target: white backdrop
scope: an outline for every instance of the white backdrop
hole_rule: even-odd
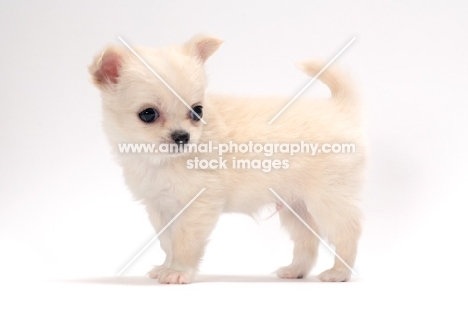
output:
[[[399,301],[390,297],[404,296],[416,304],[458,300],[444,296],[458,293],[457,280],[465,280],[467,256],[463,250],[467,233],[465,217],[467,177],[467,121],[468,117],[467,74],[468,41],[466,37],[468,5],[465,1],[324,1],[238,1],[228,2],[200,1],[75,1],[68,3],[47,0],[35,3],[20,1],[4,3],[0,12],[0,73],[0,272],[10,309],[23,303],[46,303],[58,306],[76,298],[73,293],[77,287],[88,297],[77,301],[105,306],[110,302],[119,307],[152,307],[151,295],[156,295],[158,305],[192,303],[182,297],[202,297],[200,301],[207,302],[211,292],[227,300],[234,292],[237,296],[256,298],[260,305],[290,306],[309,302],[308,296],[321,303],[370,302],[370,296]],[[200,283],[169,290],[141,277],[115,278],[115,274],[154,234],[141,205],[132,201],[102,133],[99,94],[89,81],[87,69],[94,55],[109,43],[117,43],[119,34],[132,44],[154,46],[183,43],[196,33],[212,34],[226,41],[207,64],[211,91],[239,94],[272,94],[293,95],[308,81],[308,77],[297,71],[291,63],[316,57],[329,59],[353,37],[358,38],[337,62],[351,73],[362,93],[370,144],[370,165],[363,204],[366,220],[353,284],[317,284],[312,277],[307,281],[287,282],[277,281],[271,272],[290,261],[292,246],[275,218],[257,223],[244,216],[226,215],[214,233],[201,268]],[[157,242],[126,271],[125,275],[142,276],[151,266],[164,260]],[[316,273],[330,265],[332,257],[323,248]],[[326,94],[325,87],[316,82],[305,95],[320,96]],[[43,278],[69,281],[56,283],[36,283]],[[26,293],[35,299],[21,299]],[[232,302],[242,305],[244,299]],[[343,294],[347,299],[335,299]]]

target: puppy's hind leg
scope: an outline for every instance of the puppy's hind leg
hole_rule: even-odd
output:
[[[277,207],[279,214],[281,224],[287,229],[294,244],[293,259],[291,264],[277,270],[277,277],[293,279],[306,277],[316,261],[318,249],[318,238],[286,207],[279,203],[278,202]],[[315,222],[302,201],[296,201],[290,205],[299,216],[317,233],[317,228]]]
[[[334,264],[332,268],[321,273],[318,277],[321,281],[330,282],[343,282],[349,280],[353,271],[352,271],[357,253],[358,241],[361,233],[360,216],[360,212],[356,207],[349,204],[340,204],[340,208],[333,213],[330,213],[324,218],[319,219],[321,226],[323,224],[327,231],[326,234],[330,243],[335,246],[336,255],[334,260]]]

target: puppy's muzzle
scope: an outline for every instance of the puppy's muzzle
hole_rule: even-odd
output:
[[[188,143],[190,139],[190,134],[187,132],[182,130],[178,130],[171,133],[171,137],[175,143],[179,145],[183,145]]]

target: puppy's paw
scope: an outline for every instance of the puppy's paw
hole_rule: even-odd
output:
[[[164,269],[167,269],[163,266],[154,266],[152,270],[150,270],[147,274],[150,278],[154,279],[158,279],[161,273]]]
[[[290,279],[299,279],[307,276],[308,273],[307,273],[306,269],[304,269],[298,266],[294,265],[288,265],[290,266],[285,266],[277,270],[277,276],[281,278]]]
[[[348,269],[334,269],[332,268],[321,273],[318,277],[321,281],[326,282],[345,282],[349,280],[351,276],[351,271]]]
[[[187,272],[179,271],[171,269],[164,269],[159,273],[159,277],[158,279],[160,283],[165,284],[186,284],[190,283],[191,277],[191,275]]]

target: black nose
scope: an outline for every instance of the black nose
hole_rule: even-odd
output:
[[[172,132],[171,137],[174,141],[176,144],[180,144],[180,145],[188,143],[190,139],[190,135],[188,132],[180,130],[179,130]]]

